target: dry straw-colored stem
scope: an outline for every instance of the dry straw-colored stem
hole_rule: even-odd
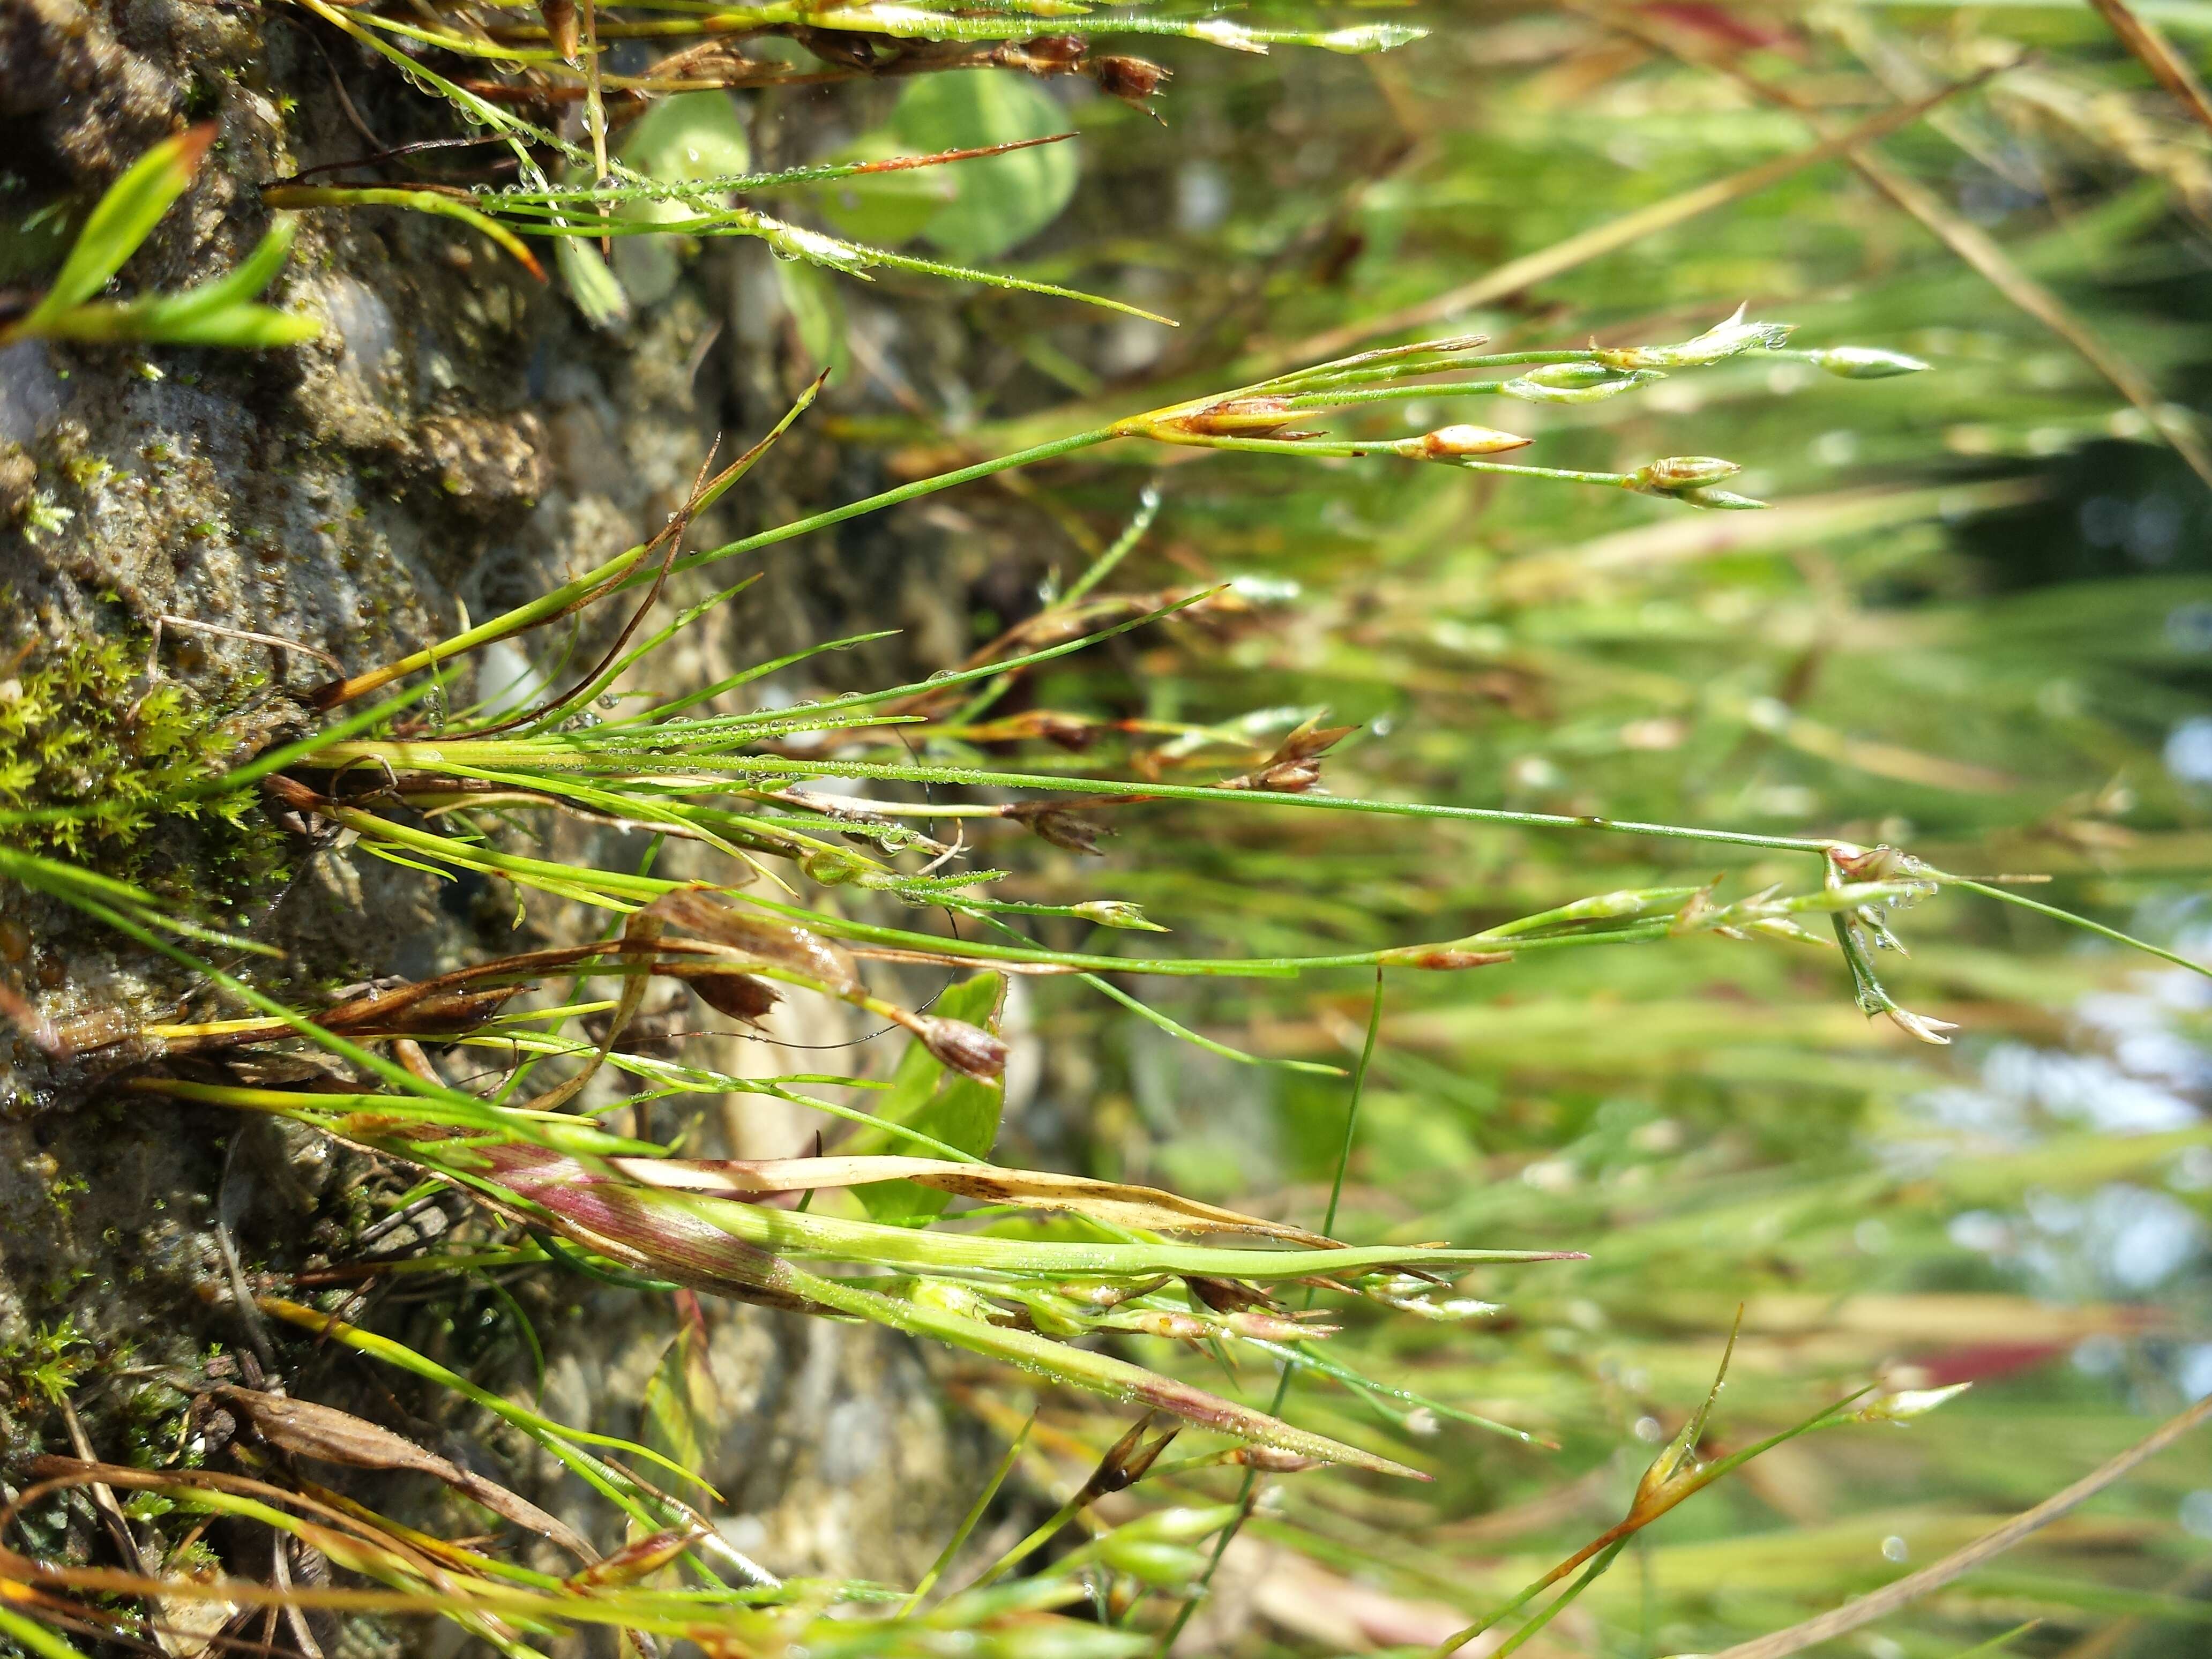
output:
[[[2190,64],[2155,27],[2137,15],[2123,0],[2089,0],[2121,40],[2142,64],[2148,71],[2202,124],[2212,130],[2212,100]]]
[[[2207,1397],[2079,1481],[1942,1560],[1847,1605],[1787,1629],[1729,1648],[1711,1659],[1781,1659],[1863,1627],[1948,1584],[2074,1509],[2212,1419],[2212,1396]]]

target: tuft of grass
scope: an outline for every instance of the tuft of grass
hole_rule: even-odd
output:
[[[2087,998],[2141,1003],[2149,963],[2203,972],[2178,886],[2206,868],[2201,805],[2160,763],[2162,734],[2200,709],[2202,573],[2028,584],[2054,447],[2190,430],[2112,404],[2150,385],[2125,359],[2190,364],[2203,343],[2097,278],[2185,264],[2161,221],[2203,159],[2081,46],[2088,12],[2025,4],[1902,25],[1863,9],[1680,8],[1623,51],[1608,8],[1458,23],[1457,58],[1383,59],[1371,82],[1302,84],[1260,145],[1207,155],[1247,204],[1220,234],[1116,226],[1192,315],[1229,319],[1167,362],[1135,417],[1088,401],[950,433],[921,408],[836,430],[942,457],[896,489],[700,552],[677,526],[535,603],[327,690],[310,736],[177,787],[176,810],[270,793],[364,856],[503,885],[565,940],[313,1008],[219,973],[239,1016],[152,1027],[132,1094],[285,1115],[480,1201],[437,1250],[307,1273],[268,1312],[453,1389],[344,1310],[357,1287],[561,1273],[675,1299],[678,1328],[655,1396],[670,1421],[699,1289],[912,1331],[1010,1364],[953,1379],[1049,1519],[990,1563],[939,1562],[945,1601],[870,1584],[732,1585],[703,1534],[542,1413],[532,1425],[602,1467],[638,1539],[601,1573],[539,1583],[501,1553],[410,1537],[374,1516],[325,1554],[380,1588],[295,1594],[442,1614],[510,1653],[602,1624],[723,1647],[1132,1655],[1169,1640],[1217,1560],[1260,1544],[1300,1646],[1335,1648],[1331,1595],[1446,1650],[1478,1629],[1532,1653],[1698,1650],[1911,1595],[1898,1553],[1976,1565],[1992,1524],[2134,1439],[2203,1328],[2185,1272],[2148,1293],[2096,1276],[2100,1206],[2188,1228],[2202,1208],[2203,1124],[2119,1134],[2003,1079],[2045,1066]],[[744,599],[743,582],[653,623],[670,580],[902,502],[1032,465],[1022,485],[1074,547],[1076,577],[939,678],[775,709],[742,701],[809,651],[702,686],[665,682],[665,643]],[[2057,1645],[2106,1620],[2193,1622],[2174,1504],[2199,1480],[2177,1456],[2086,1528],[1893,1626],[1907,1652],[1943,1654],[2032,1615]],[[859,1007],[907,1042],[819,1075],[746,1079],[632,1039],[653,981],[733,1022],[793,996]],[[1056,1078],[1080,1128],[1041,1152],[1001,1117],[998,987],[1019,975],[1055,1055],[1081,1042],[1097,1079]],[[611,646],[586,669],[548,649],[545,697],[525,709],[442,708],[477,647],[560,624]],[[852,1130],[815,1158],[697,1158],[705,1110],[747,1094],[817,1107]],[[442,84],[489,106],[520,86],[495,54],[536,40],[471,15],[356,9],[357,27],[474,61]],[[1268,167],[1304,135],[1404,161],[1303,221]],[[708,882],[530,844],[561,821],[698,843]],[[48,859],[4,868],[172,952],[177,917]],[[514,214],[582,248],[654,187],[534,185]],[[2049,210],[1961,228],[1948,194],[1982,174],[2058,183]],[[1025,9],[928,15],[941,61],[993,52],[1043,20]],[[143,1579],[49,1577],[39,1611],[64,1621]],[[573,73],[529,62],[580,101],[624,96],[594,56]],[[1810,351],[1729,309],[1746,290],[1805,322]],[[919,51],[877,40],[841,77],[920,71]],[[592,11],[561,54],[670,19]],[[2202,1026],[2180,978],[2154,982],[2161,1034]],[[1296,1479],[1309,1455],[1431,1483]],[[1929,183],[1863,198],[1835,184],[1843,167]],[[281,1490],[222,1492],[301,1536]],[[1264,293],[1224,247],[1277,249]],[[1492,331],[1492,344],[1398,339],[1430,325]],[[321,1085],[270,1082],[313,1047]],[[1498,1242],[1526,1265],[1433,1244]],[[1358,1061],[1355,1121],[1332,1060]],[[164,1469],[162,1496],[218,1502]]]
[[[88,216],[46,291],[22,317],[0,325],[0,346],[26,339],[50,339],[100,344],[136,343],[265,349],[301,343],[320,334],[319,319],[256,304],[288,259],[295,230],[289,219],[279,218],[246,259],[229,274],[175,294],[150,294],[131,301],[104,301],[96,297],[143,243],[190,184],[216,136],[216,125],[208,122],[155,145],[110,187]]]

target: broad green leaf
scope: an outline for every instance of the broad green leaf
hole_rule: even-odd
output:
[[[1053,144],[951,166],[948,170],[958,196],[929,221],[921,234],[954,259],[968,263],[997,257],[1040,231],[1063,210],[1076,188],[1080,167],[1070,144]],[[1064,132],[1070,125],[1063,107],[1034,82],[1017,75],[976,70],[918,77],[907,88],[891,117],[890,129],[908,149],[918,154],[982,147]]]
[[[960,170],[990,166],[987,160],[852,176],[814,185],[806,198],[823,219],[842,235],[857,241],[881,246],[896,246],[915,238],[958,198]],[[908,152],[888,127],[866,133],[829,159],[841,164],[885,161]]]
[[[693,181],[745,173],[750,165],[750,143],[742,113],[727,94],[717,89],[674,94],[659,100],[630,128],[621,146],[621,160],[654,180]]]
[[[726,92],[707,90],[672,95],[659,101],[629,130],[621,148],[621,160],[655,182],[686,183],[745,173],[750,165],[750,143],[743,116]],[[615,245],[613,267],[629,301],[641,307],[656,303],[672,291],[680,272],[677,246],[666,235],[627,236]],[[625,220],[670,224],[693,221],[711,209],[706,201],[672,198],[624,203],[617,211]]]
[[[919,1041],[910,1043],[875,1112],[878,1117],[915,1129],[943,1143],[981,1157],[988,1153],[996,1138],[1004,1090],[949,1073]],[[935,1218],[948,1204],[951,1194],[901,1182],[867,1184],[854,1189],[873,1218],[885,1222],[919,1222]],[[933,1007],[933,1013],[988,1028],[999,1005],[1004,981],[999,973],[987,972],[948,988]],[[880,1134],[863,1134],[848,1149],[855,1152],[875,1152]]]
[[[629,298],[596,246],[578,236],[560,236],[555,242],[556,263],[571,297],[591,325],[608,331],[629,322],[631,313]]]
[[[91,214],[52,288],[27,320],[27,331],[33,332],[54,313],[77,306],[95,295],[143,241],[190,181],[216,132],[209,123],[179,134],[153,147],[110,188]]]
[[[686,1319],[665,1352],[644,1391],[641,1440],[694,1474],[702,1474],[720,1432],[717,1400],[705,1352],[705,1332]]]
[[[850,363],[846,341],[846,315],[834,281],[817,267],[800,262],[777,261],[775,268],[782,295],[792,313],[800,341],[813,368],[829,369],[834,380],[842,380]]]

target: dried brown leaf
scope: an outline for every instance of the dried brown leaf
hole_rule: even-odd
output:
[[[253,1428],[261,1439],[297,1456],[350,1467],[420,1473],[431,1475],[506,1519],[544,1536],[589,1564],[599,1559],[595,1548],[565,1523],[498,1483],[477,1474],[386,1428],[325,1405],[228,1386],[211,1389],[211,1395]]]
[[[1263,1219],[1149,1188],[1055,1173],[894,1156],[702,1161],[617,1157],[609,1162],[641,1185],[752,1199],[797,1189],[842,1188],[901,1179],[988,1203],[1012,1203],[1039,1210],[1073,1211],[1122,1225],[1171,1231],[1237,1233],[1279,1238],[1317,1249],[1334,1248],[1336,1242],[1291,1224]]]

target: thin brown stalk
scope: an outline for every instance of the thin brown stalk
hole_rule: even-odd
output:
[[[2009,1548],[2112,1484],[2212,1419],[2212,1396],[2207,1397],[2079,1481],[1942,1560],[1832,1611],[1785,1630],[1726,1649],[1712,1659],[1779,1659],[1857,1630],[1949,1583]]]
[[[2138,16],[2123,0],[2090,0],[2117,35],[2160,84],[2208,129],[2212,129],[2212,100],[2187,61],[2154,26]]]
[[[198,632],[262,644],[312,657],[343,675],[346,671],[340,659],[320,648],[277,635],[165,613],[155,617],[149,655],[149,664],[158,654],[162,633],[166,628]]]
[[[642,600],[634,609],[620,632],[591,669],[577,680],[573,689],[489,725],[472,728],[468,735],[479,738],[532,722],[553,712],[596,681],[619,658],[647,615],[658,602],[696,512],[714,489],[707,477],[720,441],[718,434],[702,464],[684,503],[648,545],[647,557],[654,547],[663,550],[659,566]],[[757,445],[725,470],[725,475],[749,464],[762,447]]]
[[[581,0],[585,37],[586,88],[586,114],[595,166],[595,187],[609,179],[610,172],[606,117],[602,85],[596,0]],[[611,259],[611,236],[602,234],[599,250],[603,258]],[[603,224],[611,218],[611,204],[601,203],[598,210]]]

